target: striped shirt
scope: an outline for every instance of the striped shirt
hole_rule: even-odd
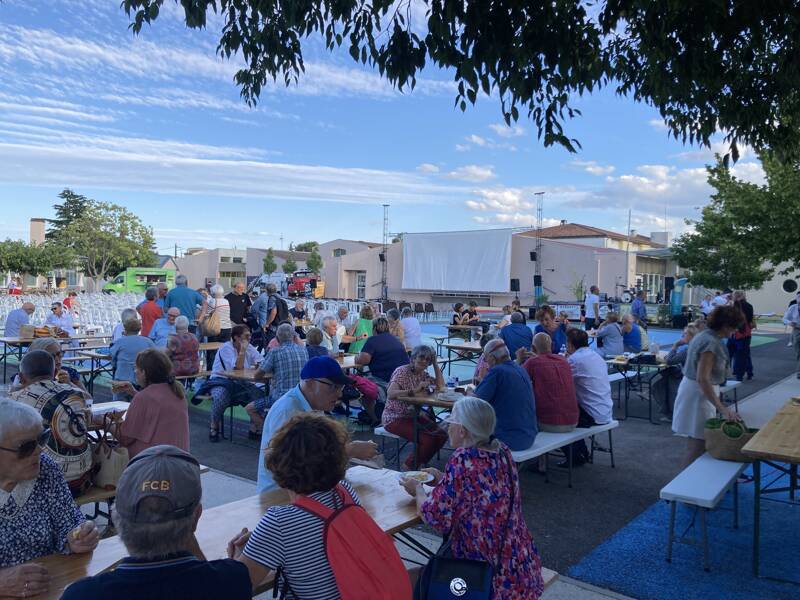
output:
[[[242,551],[247,557],[272,570],[281,567],[291,589],[287,597],[308,600],[339,600],[340,596],[333,572],[328,562],[323,540],[324,525],[321,519],[293,505],[269,507]],[[341,500],[335,490],[313,493],[309,497],[332,509],[341,508]],[[348,490],[356,503],[360,505],[360,500],[351,485],[343,480],[341,484]]]

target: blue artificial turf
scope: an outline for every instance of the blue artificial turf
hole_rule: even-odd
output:
[[[674,545],[672,564],[665,561],[669,518],[669,506],[665,501],[657,502],[585,557],[567,573],[571,577],[642,600],[685,600],[698,599],[751,600],[756,599],[785,600],[800,598],[800,585],[755,578],[752,573],[753,483],[740,483],[739,529],[732,528],[733,512],[718,509],[709,513],[708,525],[711,572],[703,571],[701,546]],[[761,575],[800,581],[800,506],[768,501],[761,501]],[[694,509],[679,504],[675,533],[682,533],[692,520]],[[695,531],[689,530],[689,537],[700,537],[700,523],[698,514]],[[733,507],[730,492],[719,506],[726,508]],[[773,469],[764,464],[761,472],[773,473]],[[776,498],[787,498],[788,494],[775,494]],[[785,475],[781,483],[786,484]]]

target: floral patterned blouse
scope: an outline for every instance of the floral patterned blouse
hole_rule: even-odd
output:
[[[60,468],[49,456],[42,454],[40,461],[40,472],[37,479],[18,483],[11,492],[0,491],[0,568],[20,564],[42,556],[57,553],[68,553],[67,536],[70,531],[85,521],[85,517],[76,506]]]
[[[436,381],[425,371],[420,373],[416,373],[412,370],[411,365],[405,365],[395,369],[390,380],[390,385],[395,382],[403,391],[412,391],[418,388],[422,383],[435,385]],[[413,407],[407,403],[396,399],[387,399],[382,417],[382,422],[384,426],[394,421],[405,418],[414,418],[414,412]]]
[[[450,536],[452,553],[457,558],[483,560],[495,564],[499,557],[500,568],[494,574],[492,599],[497,600],[536,600],[543,592],[540,557],[529,532],[522,513],[518,474],[509,449],[499,441],[498,452],[476,448],[459,448],[453,453],[446,466],[442,481],[436,486],[421,508],[423,521],[439,532]],[[514,503],[509,522],[509,502],[513,485]]]

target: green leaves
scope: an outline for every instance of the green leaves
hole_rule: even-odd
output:
[[[277,265],[275,261],[273,249],[270,247],[267,252],[263,260],[263,272],[271,276],[277,269]]]
[[[323,267],[323,262],[319,253],[315,246],[311,251],[311,252],[306,261],[306,265],[309,270],[315,273],[319,274]]]

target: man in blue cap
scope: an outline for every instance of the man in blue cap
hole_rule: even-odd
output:
[[[316,411],[332,411],[345,385],[353,383],[342,371],[336,360],[327,356],[318,356],[308,361],[302,369],[299,384],[287,392],[273,404],[268,413],[264,424],[259,455],[257,489],[259,493],[278,488],[265,464],[265,452],[274,433],[292,417],[298,413]],[[348,453],[350,457],[366,460],[373,458],[377,452],[377,445],[371,441],[353,441],[348,444]]]

